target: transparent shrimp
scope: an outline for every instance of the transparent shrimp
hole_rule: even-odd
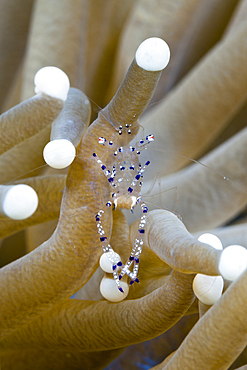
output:
[[[148,135],[138,142],[136,146],[123,146],[114,151],[112,156],[113,160],[109,167],[103,163],[94,151],[93,156],[97,161],[113,190],[111,195],[112,199],[107,202],[105,207],[109,207],[113,206],[114,210],[118,207],[128,209],[133,212],[134,207],[139,204],[142,211],[138,231],[131,253],[127,262],[123,264],[120,258],[113,250],[108,241],[102,226],[101,219],[106,210],[100,209],[96,216],[97,227],[103,251],[107,256],[112,265],[112,272],[119,291],[123,293],[123,289],[120,285],[120,281],[125,274],[130,277],[130,285],[139,281],[137,276],[139,268],[139,259],[142,251],[143,241],[142,237],[145,232],[146,216],[148,209],[141,197],[141,191],[143,174],[150,161],[146,161],[144,165],[140,164],[139,157],[142,150],[145,149],[150,142],[154,141],[153,135]],[[99,137],[98,144],[112,146],[113,142],[103,137]],[[120,136],[122,133],[123,127],[121,125],[118,129]],[[131,128],[127,125],[128,134],[131,134]]]

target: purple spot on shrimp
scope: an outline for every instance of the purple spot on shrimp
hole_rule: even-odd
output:
[[[112,266],[113,271],[116,270],[117,266],[115,265]]]
[[[135,282],[139,283],[139,279],[137,278],[136,277]]]
[[[131,280],[129,284],[131,286],[134,282],[134,280]]]
[[[124,293],[123,289],[120,287],[118,287],[118,288],[121,293]]]
[[[119,267],[123,265],[121,261],[120,260],[117,264],[118,267],[119,265]]]
[[[131,255],[129,258],[130,261],[133,261],[134,259],[133,255],[132,257]]]
[[[119,275],[119,280],[121,280],[123,276],[121,275]]]
[[[103,242],[107,240],[107,237],[100,237],[100,241]]]
[[[93,153],[93,157],[97,157],[97,154],[95,153]]]
[[[102,170],[105,170],[107,168],[105,167],[107,166],[103,165],[101,166]]]
[[[133,192],[133,188],[129,187],[128,190],[129,193],[132,193]]]
[[[150,162],[149,159],[145,164],[147,167],[150,163]]]
[[[145,232],[145,230],[143,229],[139,229],[138,231],[140,234],[144,234]]]
[[[139,258],[135,258],[135,261],[138,265],[139,261]]]

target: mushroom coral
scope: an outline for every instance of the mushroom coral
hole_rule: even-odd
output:
[[[224,247],[233,244],[247,245],[244,212],[247,199],[247,176],[245,168],[246,136],[245,122],[247,90],[247,50],[246,31],[247,1],[165,0],[143,1],[35,0],[0,0],[0,9],[5,16],[1,19],[0,96],[2,114],[0,118],[1,136],[0,178],[3,185],[26,184],[34,188],[39,198],[39,207],[32,217],[22,220],[13,220],[1,214],[2,251],[8,249],[10,262],[12,253],[25,238],[25,255],[0,268],[1,306],[0,360],[2,369],[102,369],[106,368],[201,369],[234,369],[246,363],[244,351],[247,342],[246,311],[246,271],[233,283],[225,281],[224,294],[211,308],[196,300],[191,285],[196,274],[219,275],[219,260],[222,252],[197,240],[196,236],[208,229],[221,238]],[[106,179],[92,155],[99,136],[110,137],[116,148],[129,142],[135,136],[133,143],[152,132],[157,140],[142,154],[143,160],[150,159],[153,165],[145,173],[143,188],[149,202],[160,206],[148,213],[139,276],[140,284],[134,284],[125,300],[117,303],[108,302],[100,296],[99,286],[102,275],[97,263],[102,252],[94,216],[110,198],[111,192]],[[85,129],[69,172],[47,169],[42,157],[42,150],[48,141],[52,123],[56,120],[65,105],[62,100],[43,94],[33,95],[33,79],[36,72],[47,64],[59,67],[67,74],[73,87],[82,91],[99,106],[106,106],[90,126],[90,106],[83,103],[76,112]],[[170,45],[172,58],[154,91],[161,72],[146,71],[133,62],[119,90],[116,92],[141,42],[151,36],[162,37]],[[134,242],[139,222],[126,217],[119,209],[109,210],[101,222],[113,248],[125,261]],[[103,146],[100,150],[100,158],[105,164],[111,160],[112,151]],[[132,135],[119,135],[117,127],[132,123]],[[151,103],[145,114],[138,120],[152,97]],[[241,214],[241,223],[231,221]],[[199,313],[199,320],[192,315]]]

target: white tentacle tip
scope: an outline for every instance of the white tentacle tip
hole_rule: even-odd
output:
[[[160,38],[156,37],[151,37],[142,42],[138,48],[135,55],[135,59],[138,66],[148,71],[161,71],[166,67],[169,62],[170,58],[170,50],[168,45],[165,41]]]
[[[113,271],[113,265],[118,263],[120,261],[120,257],[117,253],[113,251],[112,253],[111,251],[109,252],[103,253],[100,258],[100,261],[99,261],[101,269],[105,272],[108,273],[112,273]]]
[[[34,78],[34,83],[35,87],[34,89],[35,93],[41,92],[55,98],[60,99],[64,101],[67,99],[67,95],[70,87],[70,82],[68,76],[60,69],[56,67],[52,66],[46,66],[48,67],[41,68],[36,74]]]
[[[220,257],[219,265],[218,267],[221,275],[226,279],[232,281],[236,280],[246,269],[247,267],[247,250],[243,247],[239,245],[230,245],[222,251],[222,253]]]
[[[204,243],[208,244],[214,248],[219,250],[223,250],[223,248],[222,244],[220,240],[216,235],[209,233],[205,233],[201,235],[198,238],[199,241]]]
[[[16,185],[10,186],[10,189],[5,193],[4,198],[2,202],[2,209],[5,214],[10,218],[16,220],[21,220],[25,219],[29,217],[36,211],[38,204],[38,197],[34,189],[27,185],[23,184]]]
[[[105,276],[102,280],[100,284],[100,291],[102,296],[107,300],[113,302],[119,302],[126,298],[128,294],[129,290],[129,287],[127,283],[123,281],[121,281],[120,285],[124,292],[125,293],[120,292],[114,279],[110,278],[109,278]]]
[[[55,140],[48,142],[43,151],[43,156],[46,163],[50,166],[56,169],[61,169],[65,168],[70,165],[73,161],[75,157],[76,153],[76,150],[74,146],[69,140],[65,139],[57,139],[59,140]]]
[[[224,282],[221,276],[210,276],[201,274],[197,274],[194,279],[193,284],[193,289],[194,293],[199,300],[204,304],[208,305],[212,305],[221,297],[223,289],[224,283]]]

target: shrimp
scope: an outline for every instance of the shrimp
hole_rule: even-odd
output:
[[[139,156],[142,150],[145,149],[150,142],[154,141],[154,137],[150,134],[143,139],[139,140],[136,147],[132,146],[123,146],[118,148],[113,154],[113,163],[111,163],[111,168],[106,166],[100,159],[96,153],[93,153],[93,157],[97,160],[113,191],[111,195],[112,201],[110,199],[105,205],[105,207],[111,207],[113,204],[113,210],[118,207],[128,209],[133,212],[133,208],[139,203],[142,211],[137,235],[128,261],[123,266],[123,264],[118,254],[114,252],[108,241],[102,226],[101,218],[105,212],[102,208],[95,217],[103,251],[106,255],[112,265],[112,273],[118,288],[121,293],[125,293],[120,285],[120,281],[126,273],[131,279],[129,285],[131,285],[135,282],[139,283],[138,275],[139,265],[139,259],[142,251],[143,241],[142,236],[145,232],[146,216],[148,209],[141,197],[141,191],[143,174],[146,168],[151,163],[148,159],[143,166],[139,160]],[[99,137],[98,143],[101,145],[107,145],[112,146],[113,142],[103,137]],[[131,134],[131,125],[125,124],[128,134]],[[121,136],[123,127],[119,125],[118,131]],[[110,272],[107,268],[105,272]],[[133,270],[130,269],[133,264]],[[120,267],[120,273],[117,272]]]

